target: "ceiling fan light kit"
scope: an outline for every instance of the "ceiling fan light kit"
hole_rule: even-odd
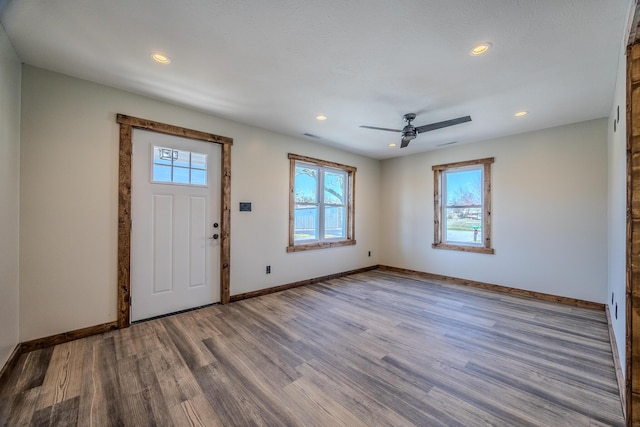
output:
[[[403,117],[407,124],[402,130],[362,125],[359,127],[369,129],[396,132],[401,132],[402,135],[400,148],[404,148],[408,146],[409,142],[417,137],[418,134],[443,128],[471,121],[471,116],[464,116],[448,120],[415,127],[411,123],[416,117],[416,113],[406,113]]]

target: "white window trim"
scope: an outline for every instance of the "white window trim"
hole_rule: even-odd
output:
[[[495,250],[492,247],[491,218],[491,165],[494,161],[494,157],[446,164],[432,166],[434,177],[434,242],[431,248],[490,254],[494,254]],[[478,244],[450,243],[446,241],[444,228],[445,224],[443,220],[446,203],[443,199],[443,173],[452,169],[463,170],[465,168],[483,165],[483,190],[482,194],[483,210],[483,237],[484,241]]]
[[[290,161],[290,186],[289,209],[289,243],[287,248],[287,252],[294,252],[325,248],[352,245],[356,245],[354,220],[355,212],[355,173],[357,169],[354,167],[341,164],[289,153],[288,157]],[[347,176],[346,187],[346,199],[344,205],[346,218],[344,238],[334,238],[326,239],[319,230],[319,240],[298,241],[296,243],[294,239],[295,213],[295,174],[296,162],[304,163],[321,168],[345,172]],[[324,221],[324,210],[320,202],[324,194],[319,194],[318,204],[319,214],[319,220]],[[319,190],[321,193],[323,189],[322,182],[323,176],[319,182]]]

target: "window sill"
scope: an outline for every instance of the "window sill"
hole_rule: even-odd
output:
[[[490,254],[494,254],[495,252],[494,248],[489,248],[477,246],[457,245],[448,244],[442,243],[437,244],[432,244],[432,248],[436,249],[453,250],[457,251],[477,253]]]
[[[305,244],[300,244],[287,247],[286,251],[289,253],[294,252],[298,252],[319,249],[355,245],[357,241],[350,239],[352,240],[344,240],[338,241],[324,242]]]

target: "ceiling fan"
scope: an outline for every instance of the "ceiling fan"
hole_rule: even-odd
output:
[[[407,124],[402,130],[361,125],[362,128],[395,132],[402,132],[401,148],[407,147],[410,141],[416,138],[417,135],[421,133],[434,130],[459,124],[471,121],[471,116],[465,116],[443,121],[420,126],[413,126],[411,122],[416,118],[416,113],[408,113],[403,116]]]

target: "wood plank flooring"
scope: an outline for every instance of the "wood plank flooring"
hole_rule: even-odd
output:
[[[407,274],[376,270],[221,306],[215,306],[138,324],[124,329],[23,354],[0,391],[0,424],[10,426],[154,426],[489,426],[611,426],[624,425],[604,312],[529,299],[474,288],[432,283]]]

